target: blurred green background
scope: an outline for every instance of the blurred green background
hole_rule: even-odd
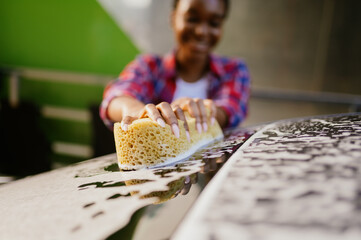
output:
[[[125,65],[134,58],[139,51],[99,4],[96,0],[60,1],[38,0],[34,1],[24,0],[0,1],[0,67],[2,71],[0,97],[5,101],[10,98],[10,80],[12,74],[16,74],[18,98],[22,101],[30,102],[36,105],[41,113],[40,126],[51,144],[52,151],[51,156],[53,163],[62,165],[90,158],[94,155],[92,144],[94,135],[92,131],[92,121],[90,111],[91,106],[95,107],[101,102],[104,85],[110,80],[116,78]]]
[[[0,1],[0,8],[0,61],[2,65],[22,66],[38,68],[56,69],[60,70],[104,74],[118,74],[124,65],[130,61],[138,51],[128,38],[119,28],[96,0],[60,1],[54,1],[38,0],[34,1],[24,0],[15,1]]]

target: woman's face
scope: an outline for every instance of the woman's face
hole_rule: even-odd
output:
[[[222,34],[222,27],[224,18],[225,10],[223,1],[219,0],[180,0],[176,8],[172,14],[172,25],[178,45],[178,50],[180,54],[188,59],[194,59],[205,58],[216,45],[220,39]]]

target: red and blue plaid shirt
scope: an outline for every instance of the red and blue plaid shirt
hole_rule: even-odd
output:
[[[100,107],[100,115],[106,125],[111,128],[114,123],[108,118],[107,109],[110,102],[114,97],[123,96],[130,96],[135,98],[146,104],[151,103],[157,104],[164,101],[169,103],[172,101],[176,86],[176,63],[174,51],[164,57],[148,54],[140,55],[123,70],[118,79],[108,84],[105,89],[102,103]],[[209,82],[207,92],[208,98],[213,100],[217,106],[222,108],[228,115],[228,127],[235,127],[243,121],[247,114],[250,89],[250,80],[248,70],[244,62],[240,60],[210,55],[210,73],[206,76]]]

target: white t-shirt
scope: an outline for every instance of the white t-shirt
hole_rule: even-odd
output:
[[[191,82],[186,82],[182,79],[177,77],[176,82],[176,87],[175,91],[172,102],[173,101],[179,98],[184,97],[206,99],[207,97],[208,82],[206,78],[202,78],[199,80],[195,82],[189,83]]]

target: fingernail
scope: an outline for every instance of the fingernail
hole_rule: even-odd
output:
[[[186,131],[186,136],[188,141],[191,142],[190,135],[189,131]]]
[[[208,126],[206,122],[203,123],[203,128],[206,133],[208,129]]]
[[[165,123],[163,119],[159,118],[158,117],[157,122],[160,126],[165,127]]]
[[[121,122],[121,127],[123,131],[127,131],[128,129],[128,124],[122,123]]]
[[[212,126],[215,122],[215,118],[213,116],[211,119],[211,124]]]
[[[177,139],[178,137],[179,139],[180,133],[180,132],[179,128],[177,124],[172,124],[172,128],[173,132]]]
[[[199,133],[202,133],[202,127],[200,123],[195,124],[197,125],[197,129]]]

